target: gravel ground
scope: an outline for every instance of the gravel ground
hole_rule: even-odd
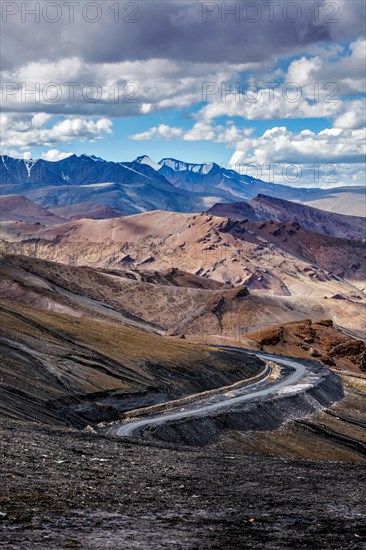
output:
[[[207,448],[196,450],[128,442],[95,434],[29,423],[3,422],[0,426],[0,441],[2,464],[0,475],[0,548],[49,549],[59,548],[114,549],[228,549],[235,548],[266,549],[303,548],[356,549],[366,548],[365,466],[354,464],[284,459],[254,455],[231,454]]]

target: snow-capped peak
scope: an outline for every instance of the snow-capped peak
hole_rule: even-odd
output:
[[[152,160],[149,156],[145,155],[143,155],[138,157],[133,161],[140,164],[144,164],[149,166],[155,170],[157,171],[161,169],[161,165]]]
[[[204,174],[208,174],[212,169],[214,167],[214,163],[210,162],[210,163],[199,164],[193,163],[188,163],[174,159],[170,158],[163,158],[158,164],[162,166],[166,166],[176,171],[188,171],[196,173]]]

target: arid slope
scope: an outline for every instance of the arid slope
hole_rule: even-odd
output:
[[[77,425],[119,418],[120,411],[155,402],[223,386],[257,374],[262,368],[260,360],[231,352],[221,351],[166,338],[135,328],[45,311],[8,301],[0,301],[0,321],[2,328],[0,342],[0,417]],[[89,408],[81,406],[84,401],[94,403],[89,417]]]
[[[157,211],[139,215],[107,220],[80,220],[46,228],[11,222],[2,226],[2,249],[7,252],[24,254],[76,266],[87,266],[113,270],[116,277],[126,269],[150,272],[165,272],[173,267],[204,279],[238,287],[247,286],[254,296],[268,304],[268,308],[260,306],[259,314],[262,324],[309,318],[315,320],[330,318],[337,324],[356,331],[365,331],[365,295],[366,263],[363,243],[322,235],[303,229],[296,223],[234,221],[205,214],[191,215]],[[272,304],[281,309],[294,312],[293,316],[277,317],[265,312],[272,309]],[[230,322],[230,330],[241,327],[241,320],[238,316]],[[246,318],[244,324],[257,324],[259,320]]]
[[[44,207],[40,206],[23,196],[19,195],[0,195],[0,221],[20,221],[34,223],[39,223],[44,225],[59,224],[65,222],[65,218],[52,213]]]
[[[39,309],[70,315],[75,318],[106,321],[117,326],[123,325],[163,335],[179,336],[183,334],[192,341],[240,345],[255,348],[254,342],[268,341],[276,347],[272,352],[305,357],[324,358],[326,363],[348,368],[352,363],[361,364],[365,346],[359,339],[354,340],[351,335],[342,334],[330,321],[325,322],[338,300],[324,300],[324,305],[312,306],[311,314],[314,324],[306,318],[307,310],[298,298],[290,297],[261,296],[261,291],[248,292],[245,286],[233,287],[174,269],[163,272],[128,269],[111,270],[70,266],[39,259],[17,256],[6,256],[0,263],[0,298]],[[359,320],[361,323],[363,310],[359,303]],[[343,306],[337,316],[345,319]],[[328,352],[334,349],[339,350],[334,354]]]
[[[257,197],[249,201],[234,203],[219,203],[210,208],[208,213],[222,217],[228,217],[232,219],[239,220],[247,219],[254,221],[297,222],[305,229],[319,233],[340,238],[360,240],[366,239],[366,217],[345,215],[329,212],[294,202],[269,196],[259,194]]]

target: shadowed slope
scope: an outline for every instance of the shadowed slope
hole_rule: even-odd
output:
[[[142,404],[134,399],[149,392],[146,403],[151,404],[159,396],[162,401],[166,396],[177,397],[222,386],[257,374],[261,367],[261,362],[256,359],[237,354],[171,340],[131,327],[72,317],[64,314],[47,312],[3,300],[0,304],[0,321],[2,328],[0,342],[0,417],[41,421],[46,422],[85,425],[85,415],[75,407],[90,396],[92,401],[96,401],[91,422],[118,418],[119,410]]]

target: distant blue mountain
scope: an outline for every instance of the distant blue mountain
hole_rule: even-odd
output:
[[[333,201],[338,197],[347,197],[347,213],[351,213],[349,204],[364,199],[364,188],[340,188],[331,190],[298,188],[270,183],[221,167],[215,163],[195,164],[165,157],[158,164],[146,156],[140,156],[132,162],[117,162],[107,161],[96,156],[72,155],[62,160],[54,162],[43,160],[25,160],[12,158],[4,155],[0,157],[0,194],[16,194],[24,196],[62,216],[77,216],[80,211],[93,217],[93,212],[113,216],[139,213],[144,211],[162,209],[181,212],[205,211],[218,202],[238,202],[251,199],[260,194],[305,203],[320,201],[324,205],[318,207],[327,209],[328,202]],[[335,211],[342,212],[341,208],[335,209]]]
[[[254,197],[264,189],[274,192],[281,193],[278,185],[274,184],[266,183],[261,180],[246,175],[242,175],[236,171],[224,168],[215,163],[195,164],[185,162],[169,158],[164,158],[158,163],[161,167],[159,171],[164,176],[175,186],[191,192],[198,192],[206,194],[217,194],[231,202],[240,199],[248,199]]]
[[[4,156],[0,157],[0,194],[20,194],[47,208],[63,208],[62,215],[67,215],[67,207],[72,205],[75,212],[75,205],[82,205],[85,212],[85,203],[90,204],[91,209],[102,206],[114,209],[122,215],[138,213],[143,211],[161,209],[176,211],[194,211],[197,207],[197,201],[191,194],[174,186],[161,174],[149,166],[135,162],[109,162],[94,156],[74,155],[53,163],[44,160],[28,161]],[[202,202],[199,207],[206,208]]]
[[[84,185],[109,182],[126,184],[146,180],[152,180],[159,183],[162,187],[170,187],[164,176],[160,174],[147,165],[134,162],[113,162],[104,160],[98,157],[82,155],[80,156],[72,155],[64,159],[56,162],[41,160],[26,160],[16,159],[6,156],[1,156],[0,169],[0,185],[36,186],[65,185]]]

